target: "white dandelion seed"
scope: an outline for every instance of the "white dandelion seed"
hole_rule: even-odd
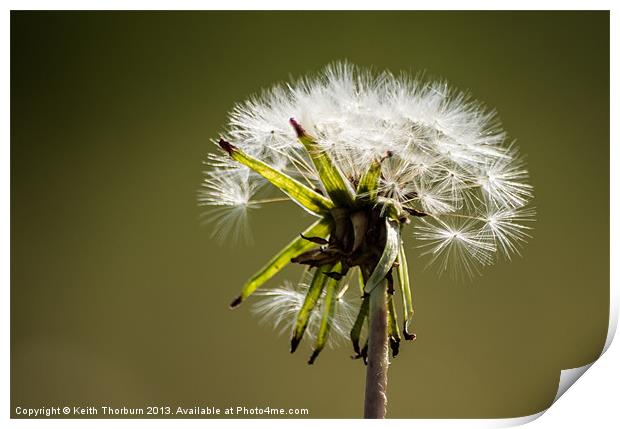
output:
[[[505,207],[519,208],[525,206],[528,202],[532,195],[532,186],[527,182],[529,175],[523,161],[514,149],[510,149],[507,153],[508,156],[494,158],[490,157],[486,160],[485,164],[479,171],[476,182],[483,192],[486,198],[492,201],[500,208]]]
[[[201,188],[198,192],[198,200],[200,205],[212,206],[203,216],[204,224],[211,226],[211,235],[221,241],[229,239],[233,242],[238,241],[242,236],[247,242],[251,242],[251,237],[248,225],[247,213],[248,209],[258,207],[250,201],[260,184],[250,180],[250,173],[245,169],[222,169],[219,174],[208,174],[204,180]]]
[[[263,322],[271,324],[280,335],[291,333],[295,324],[297,315],[303,304],[309,288],[309,279],[305,279],[298,284],[286,280],[281,287],[260,290],[255,293],[259,298],[254,304],[252,310]],[[332,346],[338,345],[340,341],[348,337],[355,317],[355,310],[345,293],[348,286],[344,285],[336,298],[334,313],[329,319],[330,331],[327,345]],[[305,334],[310,339],[314,341],[319,330],[324,303],[325,293],[324,290],[309,318]]]
[[[478,272],[478,267],[491,264],[493,260],[493,256],[497,249],[490,235],[483,232],[483,224],[475,219],[470,219],[458,217],[444,219],[436,218],[428,220],[424,219],[415,231],[415,238],[421,242],[420,247],[426,249],[424,253],[431,256],[430,263],[437,263],[441,273],[448,272],[454,277],[464,271],[469,277]]]
[[[523,207],[515,209],[508,207],[496,207],[491,205],[487,207],[487,212],[480,218],[485,224],[483,232],[491,235],[502,254],[509,260],[512,254],[520,255],[520,249],[527,240],[531,237],[530,232],[532,228],[531,224],[534,220],[536,213],[534,207]]]

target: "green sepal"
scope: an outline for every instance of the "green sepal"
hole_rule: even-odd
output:
[[[377,160],[373,160],[367,170],[361,177],[358,184],[356,194],[356,201],[360,202],[365,201],[372,203],[377,202],[377,194],[380,176],[381,176],[381,163]]]
[[[329,277],[324,274],[332,271],[333,265],[325,265],[316,269],[303,303],[298,313],[291,340],[291,353],[295,352],[298,346],[301,341],[308,324],[311,315],[320,297],[326,282]]]
[[[361,268],[359,267],[357,267],[358,277],[358,284],[360,292],[360,295],[364,296],[364,276]]]
[[[323,308],[323,312],[318,332],[315,343],[313,352],[307,364],[313,364],[316,359],[324,347],[326,343],[331,326],[337,300],[336,293],[337,288],[340,281],[333,278],[329,277],[324,286],[325,292],[322,304]],[[341,269],[341,264],[337,263],[333,268],[336,272]]]
[[[353,187],[349,181],[327,153],[315,140],[312,136],[308,135],[303,129],[300,124],[293,119],[289,121],[295,129],[299,140],[307,151],[316,169],[319,177],[327,193],[336,205],[349,207],[353,205],[355,198],[355,193]]]
[[[397,276],[401,294],[403,307],[404,319],[403,331],[406,339],[413,339],[413,335],[409,333],[409,325],[413,317],[414,313],[408,266],[406,255],[402,241],[399,247]]]
[[[279,252],[260,270],[251,277],[243,287],[241,293],[230,305],[231,308],[238,306],[242,301],[253,293],[258,288],[271,278],[290,262],[292,258],[296,257],[312,248],[316,245],[300,236],[293,240]],[[328,237],[330,230],[330,221],[324,218],[319,220],[307,228],[302,234],[303,236]]]
[[[385,218],[386,234],[386,241],[382,256],[367,281],[364,288],[365,293],[369,293],[378,285],[383,281],[388,273],[392,268],[397,256],[400,243],[400,225],[395,221],[389,218]]]
[[[397,356],[399,352],[399,344],[401,339],[398,326],[396,310],[394,300],[392,294],[388,294],[387,298],[388,320],[388,335],[393,358]]]
[[[350,335],[354,351],[357,357],[361,355],[361,350],[359,344],[360,337],[364,322],[368,315],[369,304],[369,300],[368,296],[364,297],[357,316],[353,326],[351,330]]]
[[[247,154],[235,146],[223,140],[219,140],[219,144],[229,155],[234,160],[248,167],[263,177],[283,192],[302,207],[312,213],[320,215],[326,215],[334,206],[333,202],[329,199],[321,195],[295,179],[277,170],[265,163]]]

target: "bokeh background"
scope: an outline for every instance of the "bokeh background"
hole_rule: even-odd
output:
[[[290,356],[287,336],[279,336],[252,316],[249,304],[231,312],[227,306],[245,280],[310,220],[296,205],[275,205],[252,214],[254,246],[222,246],[210,237],[209,226],[201,226],[196,199],[204,160],[234,103],[273,83],[316,70],[339,58],[378,69],[425,71],[428,77],[446,79],[497,109],[505,127],[527,155],[538,213],[534,236],[520,258],[494,266],[468,284],[437,276],[411,245],[409,256],[413,266],[417,342],[404,344],[390,370],[389,417],[512,417],[534,413],[549,405],[556,392],[561,369],[589,364],[600,353],[607,332],[609,276],[609,16],[607,12],[92,12],[12,12],[11,27],[11,408],[78,405],[141,406],[260,406],[309,408],[311,418],[362,416],[364,366],[350,359],[349,345],[325,351],[314,366],[307,366],[308,348]],[[271,282],[271,286],[296,273],[293,269]]]

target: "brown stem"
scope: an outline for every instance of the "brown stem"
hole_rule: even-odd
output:
[[[364,409],[364,417],[377,419],[384,418],[386,414],[387,400],[386,392],[387,388],[387,373],[389,364],[388,357],[388,344],[386,283],[384,280],[371,291],[369,299],[369,307],[368,360],[366,376],[365,404]]]

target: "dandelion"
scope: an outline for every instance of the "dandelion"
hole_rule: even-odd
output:
[[[216,142],[222,153],[210,156],[199,202],[212,208],[207,214],[215,235],[238,234],[246,228],[246,212],[274,201],[290,200],[318,219],[291,241],[245,284],[230,306],[235,308],[258,290],[260,297],[253,310],[276,327],[291,332],[291,352],[295,352],[304,337],[314,343],[309,363],[314,363],[330,338],[349,336],[355,355],[367,363],[365,417],[385,417],[388,349],[396,356],[402,339],[414,340],[411,328],[414,312],[404,237],[410,236],[431,265],[437,266],[440,273],[475,275],[483,267],[493,264],[499,255],[511,258],[528,238],[535,210],[527,205],[533,196],[524,162],[514,143],[508,141],[495,113],[465,94],[450,88],[446,82],[431,82],[404,74],[377,73],[345,63],[335,63],[314,76],[276,86],[233,107],[223,136]],[[298,284],[287,282],[275,289],[260,289],[288,263],[305,265],[307,273]],[[402,314],[397,314],[396,297],[400,297]]]

